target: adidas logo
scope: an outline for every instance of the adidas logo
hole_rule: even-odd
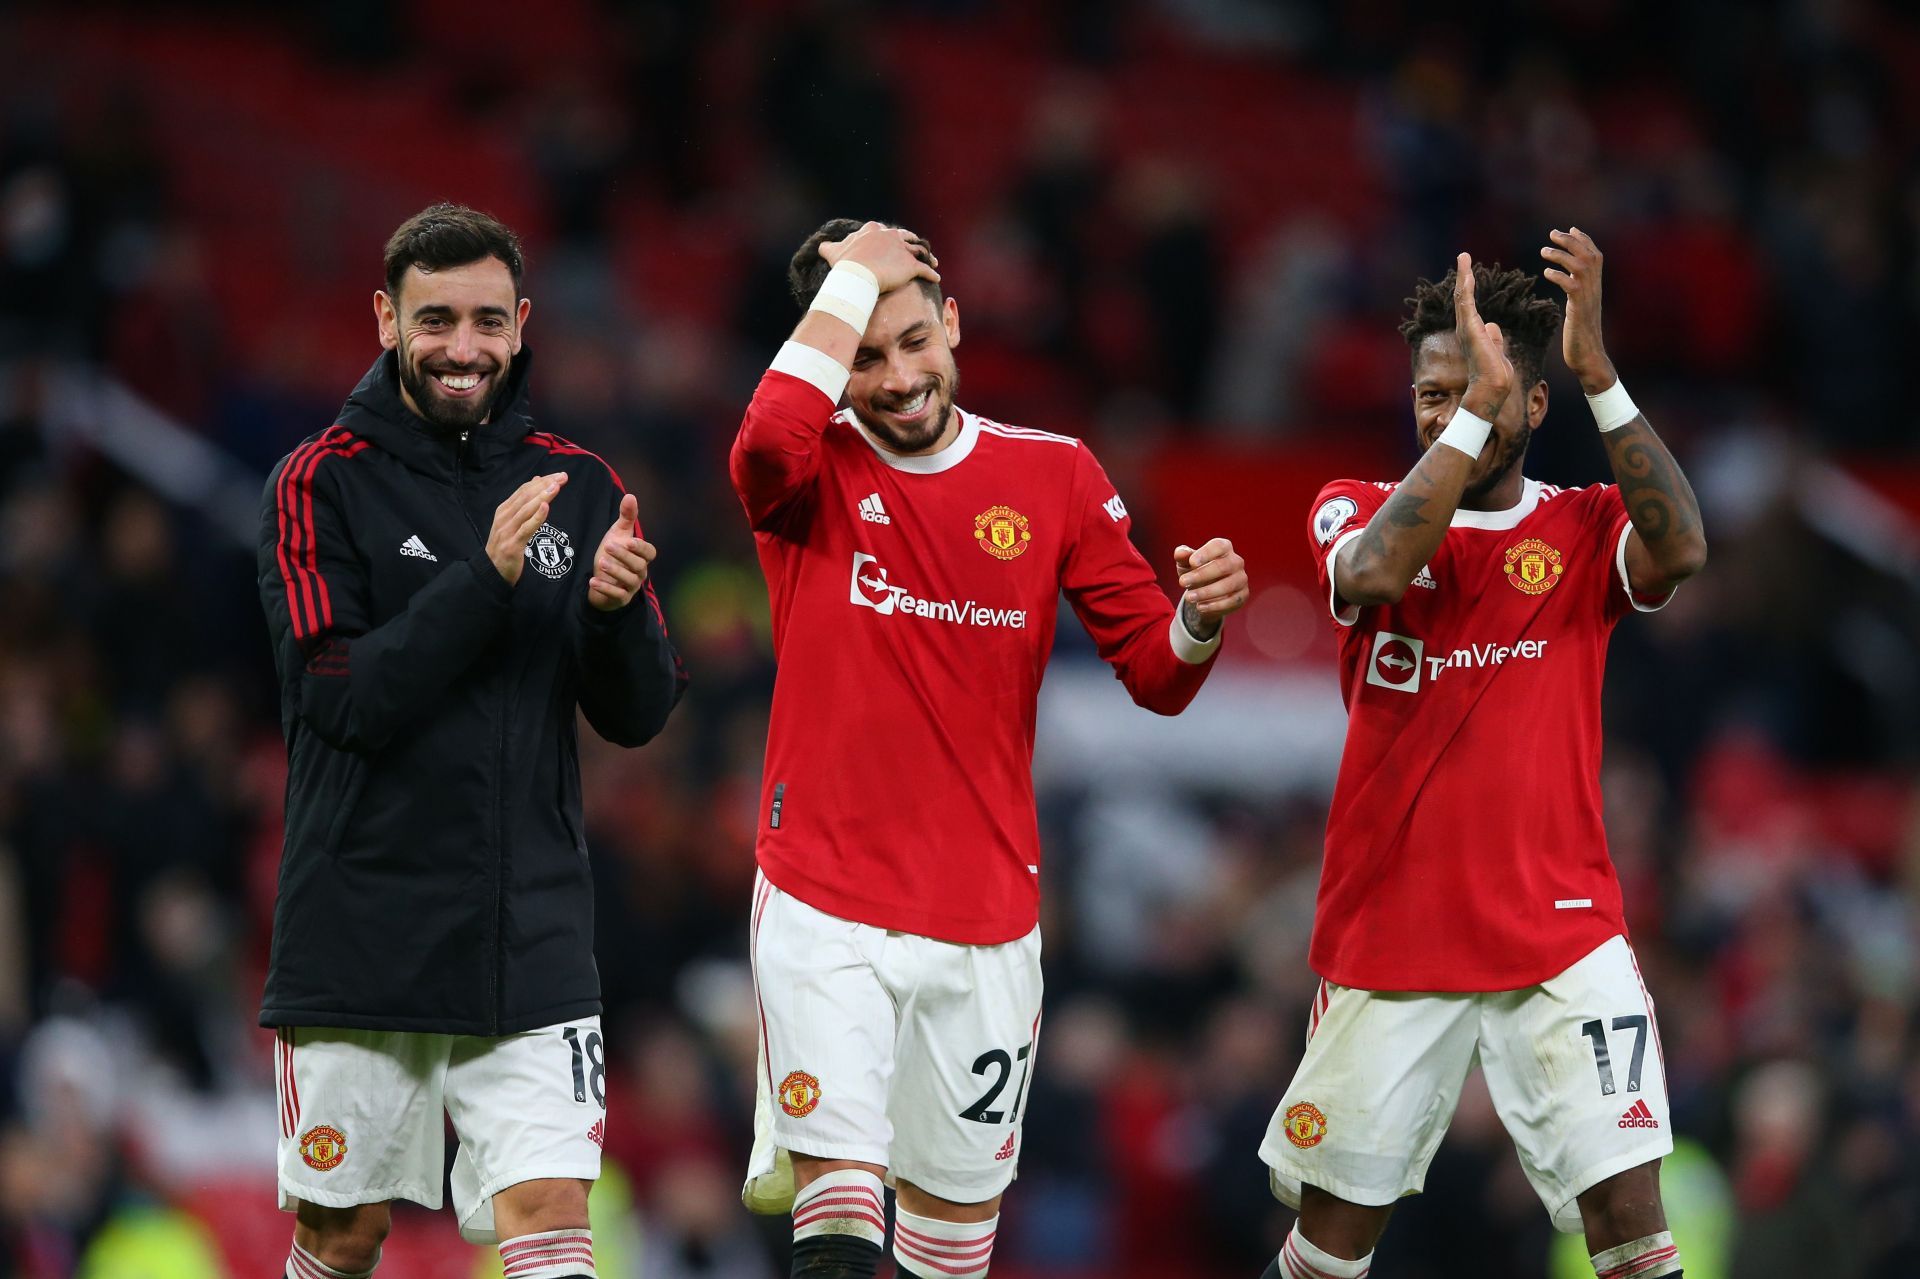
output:
[[[884,507],[879,494],[875,491],[859,502],[859,514],[864,521],[889,526],[891,519]]]
[[[1437,589],[1437,583],[1431,574],[1429,566],[1423,565],[1412,582],[1413,586],[1429,589]]]
[[[604,1149],[604,1119],[599,1119],[594,1122],[587,1134],[588,1138]]]
[[[1014,1156],[1015,1148],[1015,1134],[1010,1132],[1007,1137],[1005,1142],[995,1156],[995,1161],[1002,1161],[1010,1159]]]
[[[437,557],[432,554],[417,535],[411,535],[399,548],[401,555],[420,558],[430,561],[437,562]]]
[[[1618,1122],[1618,1127],[1623,1129],[1634,1128],[1661,1128],[1660,1122],[1653,1116],[1644,1099],[1635,1102],[1634,1106],[1624,1113]]]

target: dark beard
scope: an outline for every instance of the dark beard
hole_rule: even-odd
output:
[[[440,392],[431,375],[414,367],[403,351],[397,359],[400,381],[425,421],[437,429],[456,432],[469,430],[490,420],[493,410],[506,388],[506,369],[495,369],[489,376],[489,388],[485,395],[469,401],[448,400]]]
[[[893,452],[901,454],[916,453],[931,446],[945,434],[953,412],[959,381],[957,367],[950,366],[948,373],[942,384],[934,388],[931,393],[938,401],[937,411],[929,420],[927,426],[912,439],[901,439],[891,424],[870,419],[855,407],[855,413],[867,430]]]
[[[1483,479],[1468,486],[1462,493],[1461,505],[1482,500],[1496,488],[1523,460],[1534,432],[1534,428],[1523,427],[1499,458],[1494,466]]]
[[[945,432],[953,410],[952,401],[943,399],[936,413],[915,439],[901,439],[891,424],[869,419],[861,415],[862,422],[869,432],[895,453],[910,454],[927,448],[940,439]]]

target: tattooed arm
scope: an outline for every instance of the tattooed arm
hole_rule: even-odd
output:
[[[1708,554],[1697,499],[1671,452],[1655,433],[1643,414],[1624,426],[1601,435],[1612,470],[1634,529],[1627,539],[1626,558],[1629,579],[1636,594],[1661,595],[1703,568]]]
[[[1439,547],[1476,459],[1450,447],[1431,447],[1355,539],[1341,548],[1334,562],[1334,586],[1341,602],[1363,606],[1399,602],[1421,567],[1429,562]]]
[[[1423,441],[1428,449],[1358,537],[1341,549],[1333,565],[1335,589],[1341,602],[1362,606],[1399,602],[1415,576],[1436,554],[1479,457],[1438,441],[1453,415],[1433,419]],[[1516,381],[1498,326],[1481,321],[1473,296],[1474,283],[1470,257],[1463,252],[1456,260],[1455,325],[1468,377],[1458,408],[1492,422]]]
[[[1626,561],[1631,587],[1638,594],[1661,595],[1705,566],[1707,547],[1697,499],[1675,459],[1641,413],[1624,425],[1600,435],[1633,529],[1627,540]],[[1541,256],[1555,265],[1544,271],[1545,278],[1562,288],[1568,297],[1562,356],[1587,395],[1597,395],[1618,383],[1618,376],[1603,346],[1601,327],[1601,281],[1603,257],[1591,237],[1577,228],[1549,233],[1552,244],[1541,249]]]

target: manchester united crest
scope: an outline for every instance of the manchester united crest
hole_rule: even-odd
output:
[[[1031,541],[1030,520],[1008,506],[997,505],[976,516],[974,534],[978,544],[985,552],[999,559],[1010,560],[1024,553]]]
[[[778,1094],[781,1107],[790,1117],[801,1118],[811,1113],[818,1105],[823,1094],[817,1078],[803,1071],[796,1070],[790,1073],[781,1083]]]
[[[1538,538],[1528,538],[1514,545],[1505,552],[1503,571],[1510,584],[1516,589],[1528,595],[1544,594],[1555,586],[1565,571],[1562,553]]]
[[[1289,1108],[1284,1117],[1284,1129],[1289,1140],[1298,1148],[1307,1149],[1317,1145],[1324,1139],[1328,1126],[1326,1116],[1318,1107],[1309,1102],[1301,1102]]]
[[[566,532],[548,523],[543,523],[538,531],[531,537],[524,550],[525,557],[536,571],[551,579],[560,579],[572,568],[575,551]]]
[[[320,1125],[310,1129],[301,1136],[299,1149],[305,1163],[317,1171],[325,1172],[334,1169],[343,1161],[347,1152],[346,1138],[340,1130],[332,1126]]]

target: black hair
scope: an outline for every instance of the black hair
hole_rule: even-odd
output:
[[[836,218],[828,221],[807,237],[792,257],[788,271],[788,282],[792,297],[803,312],[810,308],[832,267],[820,254],[820,245],[845,239],[861,229],[864,221],[848,218]],[[922,278],[915,281],[936,307],[943,301],[939,285],[933,281]],[[916,254],[931,262],[932,248],[923,238],[915,236]]]
[[[429,207],[405,220],[389,239],[385,249],[385,279],[388,296],[398,296],[400,281],[410,266],[428,272],[462,266],[492,258],[500,260],[511,273],[516,298],[520,295],[525,269],[520,241],[513,231],[490,215],[464,206],[443,202]]]
[[[1546,353],[1563,320],[1560,303],[1534,294],[1540,278],[1521,269],[1503,269],[1499,263],[1473,263],[1475,306],[1483,321],[1499,325],[1508,356],[1524,389],[1543,378]],[[1455,330],[1454,295],[1457,269],[1434,282],[1422,278],[1406,301],[1410,315],[1399,327],[1416,357],[1421,342],[1431,334]]]

